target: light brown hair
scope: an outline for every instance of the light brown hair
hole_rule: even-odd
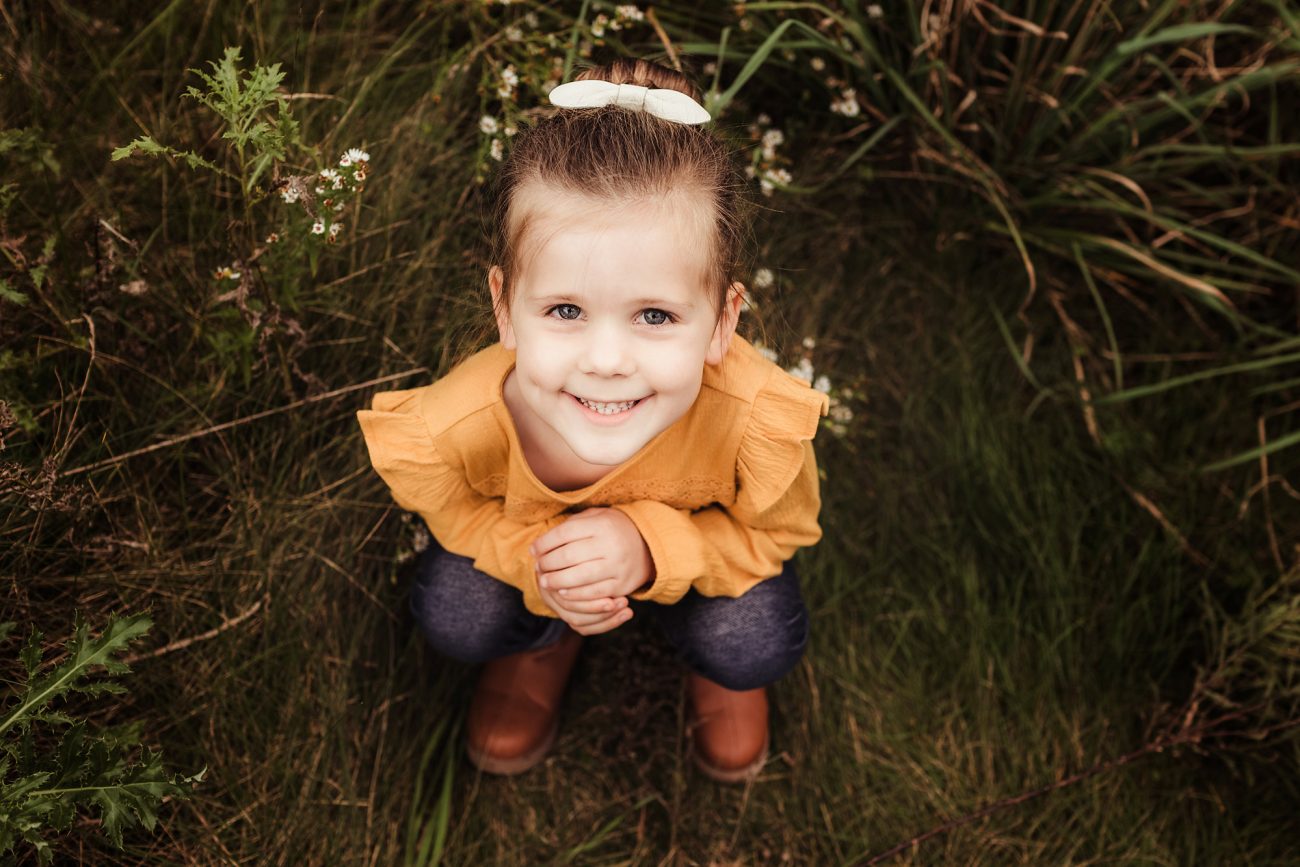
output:
[[[611,202],[659,197],[678,190],[686,190],[712,205],[712,241],[707,252],[704,281],[716,319],[721,314],[730,284],[746,271],[752,203],[746,195],[747,180],[728,144],[705,125],[690,125],[665,120],[651,114],[612,105],[585,109],[554,108],[531,126],[521,129],[500,169],[489,202],[491,262],[503,270],[502,313],[507,316],[522,261],[536,214],[518,213],[515,192],[529,182],[540,182],[559,190]],[[600,79],[614,83],[677,90],[702,103],[700,92],[684,74],[644,59],[618,59],[606,65],[582,68],[572,80]]]

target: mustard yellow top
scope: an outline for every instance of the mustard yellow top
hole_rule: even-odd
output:
[[[762,356],[752,344],[735,333],[721,366],[705,365],[700,393],[689,411],[643,446],[633,457],[588,486],[560,493],[540,482],[526,461],[502,389],[517,354],[497,343],[480,351],[428,386],[375,394],[371,409],[356,413],[374,467],[390,488],[396,505],[419,514],[441,546],[450,552],[474,558],[473,567],[522,591],[525,608],[538,615],[557,617],[539,596],[529,544],[589,505],[617,508],[631,519],[647,543],[657,573],[652,586],[630,598],[671,605],[693,587],[702,595],[738,597],[760,581],[778,574],[795,550],[821,539],[819,479],[812,439],[829,407],[829,397]]]

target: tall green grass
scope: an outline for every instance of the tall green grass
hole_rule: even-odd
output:
[[[67,708],[94,727],[131,723],[181,771],[210,770],[188,800],[164,804],[157,833],[127,832],[120,851],[86,818],[53,841],[67,863],[857,863],[940,828],[897,858],[910,863],[1287,863],[1295,860],[1295,596],[1294,303],[1293,182],[1296,12],[1291,4],[1030,4],[1012,22],[984,4],[922,23],[919,5],[747,3],[744,10],[672,4],[597,38],[590,25],[609,5],[344,4],[319,13],[279,1],[245,7],[177,2],[143,12],[129,4],[28,6],[5,16],[3,99],[0,336],[0,567],[6,620],[35,625],[53,642],[73,632],[72,611],[153,610],[155,646],[134,664],[128,698]],[[667,52],[710,87],[722,130],[775,191],[757,229],[758,257],[776,278],[755,297],[784,365],[806,352],[856,415],[843,436],[819,435],[826,539],[798,556],[815,629],[806,661],[773,689],[774,760],[755,787],[719,788],[694,771],[686,751],[681,668],[654,629],[640,625],[591,642],[575,676],[556,753],[526,777],[478,777],[460,756],[461,723],[475,672],[427,652],[404,607],[411,531],[368,466],[352,415],[375,389],[418,385],[445,371],[486,314],[480,204],[494,162],[482,115],[521,125],[541,101],[540,87],[586,60]],[[280,63],[285,104],[300,135],[250,183],[217,115],[182,95],[234,45],[246,69]],[[303,231],[301,206],[279,199],[276,183],[330,166],[351,146],[370,152],[370,179],[346,212],[338,244],[259,252],[269,231]],[[200,156],[234,178],[154,156],[111,161],[112,151],[143,136]],[[14,639],[0,653],[6,681],[19,679]],[[511,99],[497,96],[508,63],[522,79]],[[854,87],[858,115],[827,109]],[[212,278],[238,261],[248,285]],[[768,155],[763,128],[782,129],[785,141]]]

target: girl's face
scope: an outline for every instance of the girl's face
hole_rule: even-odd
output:
[[[610,467],[623,463],[687,412],[699,393],[705,364],[720,364],[734,332],[744,287],[733,283],[721,318],[716,317],[703,285],[708,240],[712,235],[707,202],[676,194],[620,206],[530,182],[516,190],[517,212],[534,214],[529,250],[537,250],[517,279],[509,316],[497,313],[502,346],[516,352],[515,389],[531,417],[553,433],[551,445],[563,444],[579,462]],[[488,275],[494,306],[498,311],[503,274],[495,265]]]

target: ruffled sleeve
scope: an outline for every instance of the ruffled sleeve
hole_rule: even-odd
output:
[[[473,567],[522,591],[524,606],[532,613],[553,618],[559,616],[540,598],[530,547],[535,540],[565,519],[563,515],[528,525],[506,516],[504,500],[479,493],[467,482],[462,468],[444,459],[419,408],[422,389],[382,393],[375,396],[371,409],[356,413],[374,468],[388,485],[398,506],[419,514],[441,546],[449,552],[473,558]]]
[[[737,501],[731,510],[739,516],[757,518],[768,512],[787,495],[805,467],[806,452],[818,429],[821,418],[829,413],[829,397],[779,368],[774,368],[768,381],[753,402],[749,420],[741,439],[737,460]]]
[[[438,480],[446,475],[449,468],[438,452],[423,417],[417,413],[420,389],[380,393],[374,396],[371,410],[358,411],[357,416],[372,464],[391,490],[395,502],[404,509],[417,512],[429,510],[442,505],[439,501],[445,494]]]

